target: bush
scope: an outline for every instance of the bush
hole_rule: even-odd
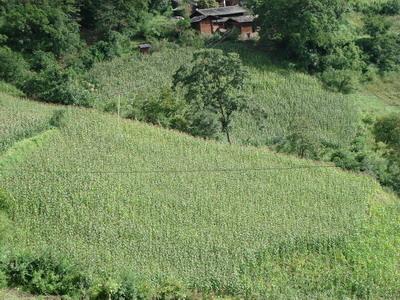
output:
[[[379,16],[368,16],[364,18],[364,27],[363,29],[365,33],[373,37],[375,37],[379,35],[384,34],[388,32],[391,26],[391,24],[386,18]]]
[[[90,285],[90,280],[68,262],[64,260],[57,259],[49,255],[44,255],[38,256],[27,254],[18,254],[7,258],[1,263],[1,268],[6,275],[10,286],[19,286],[34,294],[63,295],[75,295],[83,292],[89,289]]]
[[[400,0],[389,0],[381,5],[380,12],[381,14],[388,15],[395,15],[400,14]]]
[[[387,72],[394,71],[398,70],[400,63],[400,36],[397,34],[389,33],[384,34],[369,38],[366,38],[359,41],[360,45],[368,56],[370,62],[374,64],[378,67],[381,72]]]
[[[295,117],[289,127],[289,131],[288,136],[277,145],[276,148],[279,152],[292,153],[297,155],[302,158],[309,158],[318,159],[320,158],[321,144],[315,137],[315,131],[309,121],[305,118],[299,117]]]
[[[188,299],[188,292],[184,286],[184,285],[177,281],[172,279],[166,279],[161,282],[160,287],[156,290],[156,295],[152,297],[153,299],[158,300],[179,300]]]
[[[6,274],[2,271],[0,269],[0,289],[3,289],[7,287],[7,278]]]
[[[0,79],[13,84],[19,83],[23,81],[26,75],[27,70],[28,66],[26,62],[20,54],[13,52],[10,48],[6,47],[0,47]]]
[[[160,15],[153,15],[149,14],[144,20],[141,26],[141,34],[144,38],[148,40],[154,38],[160,39],[161,38],[170,38],[174,36],[176,32],[176,22],[170,18]]]
[[[93,99],[90,91],[91,87],[90,83],[86,81],[84,77],[71,68],[69,69],[63,69],[56,61],[45,65],[39,72],[33,72],[27,80],[22,84],[22,90],[30,97],[53,103],[79,105],[89,107],[93,105]]]
[[[139,285],[137,279],[132,274],[128,274],[123,276],[121,280],[117,282],[110,278],[97,285],[97,286],[93,291],[92,289],[91,298],[97,300],[107,300],[111,299],[120,300],[134,300],[149,299],[150,291],[146,287]]]
[[[400,114],[394,114],[378,119],[374,127],[373,131],[377,140],[378,141],[386,143],[388,145],[400,156]]]
[[[355,71],[350,69],[336,69],[329,67],[328,69],[321,73],[320,77],[325,86],[330,90],[345,93],[349,93],[357,89],[359,82],[361,74],[359,71]]]
[[[204,45],[204,40],[196,31],[192,30],[184,30],[179,36],[178,41],[181,45],[186,46],[197,48],[202,48]]]
[[[5,211],[7,212],[10,208],[12,204],[10,197],[10,196],[6,191],[1,188],[0,189],[0,211]]]
[[[164,89],[161,93],[160,97],[156,98],[151,98],[144,102],[141,107],[142,121],[147,122],[165,127],[182,130],[186,130],[187,126],[186,114],[187,108],[186,102],[177,98],[170,89]]]
[[[120,56],[127,51],[129,51],[129,45],[130,41],[126,36],[117,32],[113,31],[108,33],[106,37],[101,41],[98,42],[91,47],[90,50],[96,61],[110,60],[116,57]]]

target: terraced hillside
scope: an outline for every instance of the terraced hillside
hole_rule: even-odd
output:
[[[381,296],[394,297],[399,295],[398,282],[398,234],[390,235],[386,232],[395,232],[399,209],[371,178],[341,171],[330,166],[324,167],[314,162],[276,154],[260,148],[232,146],[205,141],[174,132],[90,110],[47,106],[0,94],[2,139],[7,138],[7,149],[0,157],[0,184],[11,196],[10,215],[17,230],[9,245],[13,249],[22,249],[39,252],[48,251],[59,257],[65,257],[82,266],[95,277],[104,274],[117,277],[126,273],[133,273],[139,282],[145,282],[147,287],[157,286],[162,280],[171,279],[198,292],[248,296],[297,297]],[[11,129],[29,126],[25,119],[46,121],[28,138],[21,141],[19,131]]]

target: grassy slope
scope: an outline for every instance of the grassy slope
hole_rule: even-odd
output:
[[[347,144],[354,136],[357,125],[357,112],[350,97],[325,91],[317,80],[313,77],[277,66],[266,57],[264,53],[253,48],[249,50],[245,45],[225,43],[222,47],[226,50],[238,52],[249,71],[245,84],[249,98],[247,102],[256,113],[257,117],[249,117],[247,112],[240,113],[233,124],[233,137],[236,142],[258,145],[270,144],[288,135],[289,127],[292,121],[298,118],[305,120],[313,134],[328,143],[335,144]],[[122,103],[121,111],[123,115],[129,115],[136,105],[158,95],[162,89],[171,85],[172,76],[181,64],[189,62],[194,49],[186,48],[166,49],[147,57],[126,57],[99,64],[93,69],[91,75],[97,82],[97,96],[99,100],[96,104],[101,107],[115,107],[119,95]]]
[[[360,91],[356,94],[354,98],[358,107],[363,111],[370,114],[381,115],[396,112],[400,112],[400,71],[387,74],[382,78],[378,76],[372,81],[361,87]],[[348,21],[358,30],[362,30],[364,24],[363,19],[365,16],[359,12],[354,12],[349,15]],[[396,33],[400,32],[400,15],[386,17],[384,17],[392,23],[391,31]],[[373,2],[385,2],[388,0],[362,0],[357,2],[363,2],[366,4]]]
[[[32,102],[19,100],[18,103],[14,101],[13,97],[0,91],[0,121],[0,154],[17,141],[36,134],[49,128],[49,121],[51,118],[55,107],[53,106],[34,104]]]
[[[92,111],[67,108],[63,127],[18,143],[0,158],[3,162],[0,179],[0,184],[10,192],[15,200],[12,210],[13,220],[21,231],[12,241],[13,247],[35,250],[49,250],[83,264],[88,270],[98,274],[104,271],[119,274],[129,270],[148,282],[155,284],[160,277],[171,277],[203,291],[216,291],[234,294],[249,295],[337,297],[343,295],[395,297],[399,295],[398,282],[398,258],[399,237],[397,233],[398,204],[382,205],[388,198],[370,178],[332,169],[315,168],[290,170],[285,168],[299,166],[316,166],[313,162],[275,154],[262,149],[226,145],[194,139],[184,135],[139,123],[122,120]],[[0,100],[10,120],[18,126],[19,121],[13,114],[18,106],[18,114],[30,109],[26,102],[10,97],[1,96]],[[136,171],[201,170],[228,168],[272,168],[284,169],[263,171],[211,172],[190,173],[160,172],[133,173]]]

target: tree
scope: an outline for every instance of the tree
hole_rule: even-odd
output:
[[[208,117],[213,116],[217,118],[221,126],[221,131],[225,133],[228,142],[231,143],[230,128],[233,113],[239,109],[243,104],[244,99],[239,93],[243,86],[244,77],[246,73],[238,54],[234,53],[224,54],[222,50],[208,49],[195,52],[191,64],[181,66],[174,76],[174,87],[181,85],[185,90],[185,98],[189,105],[195,108],[196,116],[203,114]]]
[[[281,50],[290,58],[299,60],[305,68],[311,71],[315,70],[319,71],[321,67],[321,56],[325,55],[334,44],[346,42],[347,34],[340,34],[341,25],[344,21],[344,15],[348,6],[344,0],[274,0],[256,1],[253,1],[253,7],[255,11],[259,16],[258,20],[261,26],[261,37],[265,44],[274,45]]]
[[[111,31],[117,31],[122,33],[127,31],[130,33],[136,33],[138,29],[144,12],[148,11],[149,0],[82,0],[82,24],[87,27],[93,29],[101,35],[106,35]]]
[[[397,70],[400,64],[400,35],[390,31],[391,23],[381,16],[366,17],[365,19],[364,31],[367,36],[359,40],[358,42],[371,63],[375,64],[379,69],[382,72]]]
[[[388,166],[386,172],[387,174],[386,179],[383,183],[393,188],[396,192],[400,194],[400,114],[393,114],[379,119],[374,126],[373,132],[377,141],[385,143],[389,148],[385,156],[388,161]]]
[[[382,118],[377,121],[374,127],[374,132],[377,140],[385,143],[395,150],[395,151],[400,157],[400,114],[394,114]]]
[[[39,50],[51,52],[58,56],[60,56],[81,46],[79,31],[79,26],[76,19],[77,10],[74,8],[73,1],[69,5],[60,0],[51,1],[47,0],[35,1],[23,1],[9,0],[4,5],[0,17],[0,35],[6,36],[5,44],[15,51],[19,51],[27,54],[31,54],[35,51]]]

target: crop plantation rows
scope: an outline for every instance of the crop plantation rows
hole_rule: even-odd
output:
[[[347,96],[326,91],[317,79],[305,74],[289,71],[272,63],[261,51],[247,49],[246,46],[227,43],[219,47],[225,50],[239,53],[248,71],[244,92],[248,108],[238,113],[233,124],[233,137],[236,143],[240,143],[256,145],[270,145],[278,142],[286,136],[297,123],[308,124],[305,130],[326,144],[341,145],[347,145],[355,137],[357,126],[357,116],[360,111],[354,104],[353,96]],[[175,49],[164,49],[148,57],[133,56],[127,56],[108,62],[97,64],[91,72],[91,76],[97,87],[96,94],[98,107],[107,111],[116,111],[119,102],[121,115],[133,119],[140,118],[137,105],[156,98],[172,85],[172,76],[181,65],[189,62],[195,49],[185,47]]]
[[[96,274],[102,273],[119,275],[125,272],[133,272],[143,281],[155,283],[160,276],[171,277],[203,291],[223,291],[245,295],[249,293],[266,293],[271,287],[265,284],[262,268],[278,267],[281,255],[298,252],[309,255],[317,255],[349,242],[362,231],[361,223],[366,221],[368,204],[379,194],[379,186],[367,177],[346,173],[308,161],[271,153],[267,150],[225,145],[193,138],[183,134],[82,109],[65,108],[57,126],[16,144],[3,155],[0,161],[1,171],[0,183],[16,201],[11,204],[11,216],[19,233],[10,241],[10,246],[33,251],[50,251],[54,255],[68,258]],[[16,105],[29,121],[32,108],[23,101],[11,98],[1,98],[11,122],[21,122],[14,113]],[[48,113],[55,111],[49,106]],[[260,260],[268,265],[260,265]]]

